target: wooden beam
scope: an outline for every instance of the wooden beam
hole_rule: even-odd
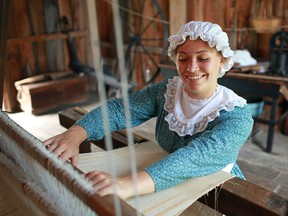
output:
[[[100,71],[101,71],[101,57],[100,40],[98,30],[98,25],[96,11],[97,11],[96,6],[95,0],[86,0],[87,9],[88,17],[88,24],[90,33],[91,49],[92,55],[92,59],[93,63],[92,64],[94,68],[96,73]]]
[[[63,33],[50,33],[52,34],[47,34],[39,35],[29,36],[14,38],[9,38],[7,42],[8,44],[8,46],[19,44],[27,43],[44,41],[51,40],[62,39],[66,39],[67,37],[67,35]],[[75,32],[71,32],[70,36],[73,37],[83,37],[89,35],[89,31],[73,31]]]
[[[254,184],[236,177],[229,180],[222,185],[218,189],[218,194],[215,195],[215,191],[210,192],[208,195],[202,197],[199,201],[213,208],[217,205],[218,211],[226,215],[241,216],[243,215],[248,216],[262,215],[269,216],[284,216],[288,215],[288,199],[281,196],[273,192]]]
[[[7,32],[8,18],[9,4],[9,0],[0,0],[0,7],[1,11],[0,20],[0,33],[1,31],[0,38],[0,97],[1,105],[0,109],[2,109],[3,101],[4,81],[4,79],[6,71],[6,60],[7,40]]]
[[[170,28],[169,30],[170,34],[174,34],[177,33],[180,27],[187,22],[187,15],[186,10],[187,4],[185,0],[177,1],[173,0],[169,0],[169,12]]]

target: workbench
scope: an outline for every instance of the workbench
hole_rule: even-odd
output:
[[[282,93],[280,92],[280,88],[285,88],[288,84],[288,77],[283,77],[272,75],[258,74],[244,73],[229,71],[225,76],[218,80],[219,84],[226,86],[245,98],[247,96],[251,96],[263,98],[265,99],[265,104],[271,106],[269,113],[268,118],[263,116],[254,116],[254,121],[263,124],[268,125],[268,132],[266,144],[266,152],[272,152],[273,141],[274,135],[275,127],[285,120],[288,115],[287,102],[285,106],[287,107],[282,107],[282,113],[278,114],[279,115],[277,118],[277,109],[279,106],[279,101],[281,97],[283,97]]]

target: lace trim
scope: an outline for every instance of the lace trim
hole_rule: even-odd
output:
[[[202,118],[199,122],[193,122],[193,118],[189,119],[179,119],[175,113],[175,99],[177,90],[178,82],[181,79],[178,77],[174,77],[173,79],[169,79],[167,86],[167,90],[165,94],[165,100],[164,109],[169,113],[164,119],[168,122],[170,130],[176,132],[179,136],[192,135],[196,133],[204,131],[207,126],[209,122],[213,121],[216,117],[220,116],[220,110],[232,111],[235,106],[242,107],[246,104],[246,100],[238,96],[232,100],[220,105],[213,110],[207,115]]]
[[[212,100],[212,99],[215,95],[217,90],[213,93],[214,94],[209,97],[204,99],[196,99],[189,97],[189,95],[185,90],[184,88],[185,93],[187,94],[189,98],[188,97],[189,101],[200,102],[204,102]]]

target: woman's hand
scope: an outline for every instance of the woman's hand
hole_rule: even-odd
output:
[[[71,163],[76,166],[78,163],[79,147],[81,143],[87,139],[87,134],[85,130],[81,127],[77,125],[74,125],[66,131],[60,134],[50,138],[44,141],[43,143],[48,150],[53,153],[57,156],[63,161],[70,159]]]
[[[134,185],[133,181],[132,176],[118,177],[114,180],[111,175],[107,173],[98,171],[92,171],[85,174],[85,177],[90,181],[91,181],[93,186],[97,192],[100,196],[103,196],[111,194],[115,194],[119,196],[120,198],[125,199],[129,197],[133,196],[137,194],[145,194],[150,193],[155,191],[155,188],[154,183],[150,176],[147,172],[143,171],[138,172],[137,175],[136,185]]]

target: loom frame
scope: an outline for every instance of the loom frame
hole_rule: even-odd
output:
[[[81,200],[98,215],[112,216],[116,215],[116,209],[114,203],[116,195],[109,195],[102,197],[95,193],[90,193],[86,190],[77,184],[77,179],[71,178],[71,174],[64,169],[59,168],[59,166],[49,157],[41,152],[37,146],[42,145],[44,146],[41,141],[29,133],[10,118],[5,112],[1,111],[0,114],[0,127],[2,131],[15,141],[17,142],[18,146],[36,161],[60,182],[70,191]],[[137,211],[134,209],[120,198],[119,197],[122,215],[133,216],[137,215]],[[76,174],[77,173],[82,172],[74,166],[72,166],[70,163],[66,165],[73,167]],[[32,198],[32,200],[36,206],[37,204],[37,199]],[[138,215],[142,215],[139,212]]]

